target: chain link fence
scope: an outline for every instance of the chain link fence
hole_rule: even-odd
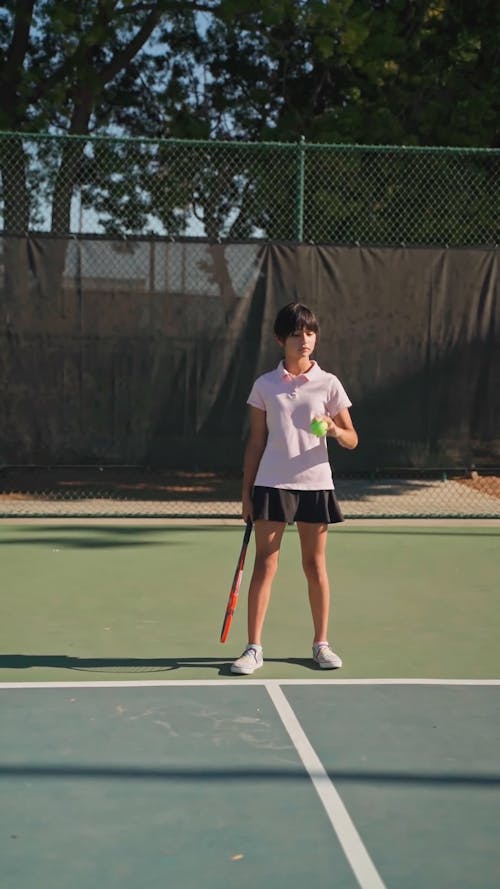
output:
[[[241,479],[237,474],[187,471],[173,472],[135,467],[75,467],[54,469],[37,467],[3,468],[0,472],[0,518],[100,518],[237,519],[241,517]],[[396,518],[413,519],[436,518],[471,519],[500,519],[500,466],[479,472],[465,469],[425,471],[411,470],[387,470],[354,476],[343,473],[336,474],[335,483],[344,516],[349,519]]]
[[[1,133],[0,138],[0,227],[9,234],[36,231],[66,234],[140,235],[184,238],[285,240],[342,244],[495,245],[499,242],[500,210],[499,189],[500,149],[431,148],[310,144],[302,141],[297,144],[69,137]]]
[[[103,297],[122,301],[122,335],[135,325],[137,295],[157,306],[157,294],[164,293],[182,319],[188,336],[199,330],[201,317],[212,331],[224,328],[224,300],[215,299],[225,285],[232,300],[242,297],[256,272],[253,251],[263,242],[347,245],[485,247],[494,251],[499,241],[500,215],[499,182],[500,150],[308,144],[304,141],[295,144],[73,137],[0,133],[0,227],[9,237],[37,233],[67,238],[64,254],[65,276],[81,278],[88,304],[102,305]],[[133,466],[0,467],[0,518],[51,516],[209,518],[239,518],[240,476],[231,473],[169,471]],[[365,470],[357,476],[337,473],[336,487],[347,518],[398,517],[500,518],[500,468],[490,465],[416,469],[396,469]],[[225,242],[226,267],[215,274],[209,244]],[[0,255],[1,288],[13,308],[3,259]],[[62,302],[73,297],[63,279]],[[167,263],[160,242],[170,242]],[[189,242],[191,262],[186,260],[185,243]],[[35,332],[34,344],[46,334]]]

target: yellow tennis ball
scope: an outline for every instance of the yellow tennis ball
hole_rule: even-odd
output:
[[[327,434],[328,428],[328,424],[325,420],[313,419],[310,425],[310,431],[315,435],[319,437],[323,437]]]

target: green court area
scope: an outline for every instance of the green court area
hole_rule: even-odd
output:
[[[334,673],[317,669],[310,658],[311,628],[295,528],[287,529],[266,631],[264,668],[252,677],[231,676],[228,665],[245,644],[245,594],[252,561],[251,543],[238,608],[228,643],[217,641],[243,531],[241,525],[200,525],[41,522],[0,525],[3,589],[0,634],[0,876],[5,889],[143,889],[179,885],[186,889],[250,889],[256,886],[297,889],[312,885],[351,889],[497,889],[500,884],[500,744],[500,687],[498,641],[499,524],[347,524],[330,532],[329,565],[334,597],[332,640],[346,666]]]
[[[0,525],[3,597],[0,627],[0,681],[73,681],[141,678],[211,679],[229,675],[228,665],[246,643],[246,590],[253,559],[253,539],[250,545],[236,614],[228,641],[222,646],[218,638],[243,531],[240,524],[175,526],[165,523],[117,523],[25,523]],[[333,600],[330,639],[343,658],[342,678],[497,678],[499,674],[498,641],[500,570],[500,524],[357,525],[351,522],[330,531],[328,558]],[[312,631],[296,529],[290,526],[285,535],[264,640],[265,663],[259,678],[324,678],[329,672],[316,670],[310,659]]]

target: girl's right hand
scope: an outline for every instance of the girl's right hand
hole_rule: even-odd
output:
[[[245,522],[253,518],[252,511],[252,500],[251,495],[245,494],[242,497],[242,517]]]

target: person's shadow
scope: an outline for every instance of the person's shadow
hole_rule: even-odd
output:
[[[95,673],[164,673],[186,668],[198,669],[202,667],[212,669],[222,676],[233,676],[230,670],[232,659],[207,657],[181,658],[83,658],[65,655],[38,655],[16,654],[0,654],[0,669],[17,669],[22,670],[39,667],[83,671]],[[266,663],[287,663],[311,669],[319,669],[312,659],[290,658],[266,658]]]

